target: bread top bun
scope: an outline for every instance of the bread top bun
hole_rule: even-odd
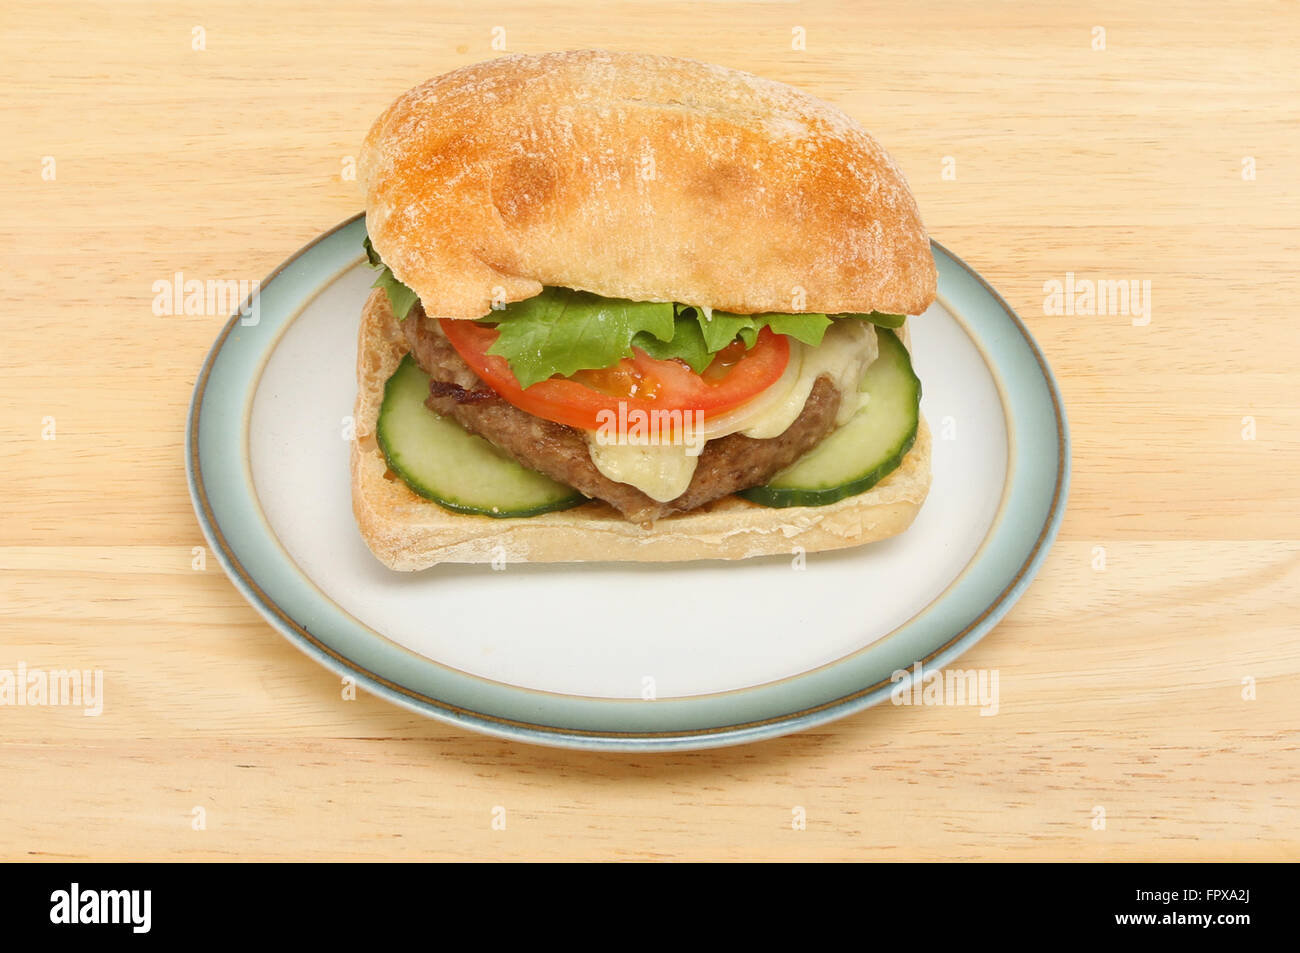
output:
[[[358,168],[367,193],[367,227],[374,247],[398,279],[416,291],[430,315],[469,319],[488,315],[492,305],[531,298],[546,284],[636,300],[672,300],[735,312],[922,312],[935,298],[936,273],[927,235],[902,174],[875,140],[841,111],[787,85],[723,67],[663,56],[586,50],[536,55],[512,55],[455,70],[404,93],[374,124],[362,149]]]

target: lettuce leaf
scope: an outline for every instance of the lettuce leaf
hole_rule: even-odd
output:
[[[684,307],[681,311],[691,313],[696,319],[707,347],[712,352],[720,351],[734,341],[744,330],[753,332],[745,341],[746,347],[752,347],[756,337],[758,328],[752,315],[737,315],[714,310],[710,316],[706,316],[701,309]]]
[[[371,287],[384,289],[387,295],[394,314],[400,321],[405,319],[418,299],[418,295],[410,288],[396,279],[392,272],[375,251],[367,234],[363,244],[370,266],[381,269],[377,278]]]
[[[826,330],[833,321],[826,314],[812,313],[810,314],[766,314],[758,316],[774,333],[787,335],[813,347],[820,345]]]
[[[702,332],[701,324],[692,316],[683,316],[682,312],[678,311],[671,340],[663,341],[646,332],[639,333],[633,340],[633,345],[645,351],[650,357],[662,360],[677,358],[688,364],[695,373],[702,373],[712,362],[716,348],[710,348]]]
[[[713,310],[710,316],[695,308],[683,308],[683,311],[694,311],[709,350],[715,352],[727,346],[739,336],[747,347],[752,347],[760,330],[767,325],[777,334],[785,334],[811,346],[819,346],[832,319],[825,314],[815,313],[794,314],[766,313],[742,315]]]
[[[747,348],[753,347],[764,326],[816,348],[835,318],[857,318],[890,327],[899,326],[904,318],[880,313],[829,316],[821,313],[790,314],[772,313],[740,315],[663,302],[634,302],[549,286],[537,297],[509,305],[481,322],[495,325],[500,333],[488,352],[505,358],[523,388],[556,375],[568,377],[579,370],[606,368],[631,355],[633,346],[641,349],[655,359],[681,359],[697,373],[703,373],[716,354],[739,337]]]
[[[667,302],[637,302],[549,286],[537,297],[510,304],[480,321],[497,327],[500,334],[487,353],[504,357],[523,388],[556,375],[566,377],[580,370],[606,368],[631,355],[633,346],[658,359],[681,359],[698,374],[707,368],[716,354],[738,338],[750,349],[764,326],[816,348],[834,319],[853,318],[890,328],[901,327],[906,316],[875,312],[860,314],[783,313],[735,314]],[[369,264],[381,270],[372,287],[384,288],[397,319],[404,320],[418,300],[416,293],[397,279],[375,251],[367,235],[363,243]]]
[[[556,375],[569,376],[580,370],[606,368],[632,355],[633,339],[643,335],[665,343],[674,339],[676,328],[672,302],[640,302],[602,297],[591,293],[548,287],[538,296],[508,305],[501,311],[482,319],[484,323],[495,323],[500,335],[487,352],[504,357],[523,388]]]

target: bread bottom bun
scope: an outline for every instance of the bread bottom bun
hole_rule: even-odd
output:
[[[351,451],[353,510],[363,539],[379,561],[392,570],[415,571],[442,563],[611,561],[669,562],[702,559],[741,559],[755,556],[825,551],[855,546],[897,535],[911,524],[926,497],[930,483],[930,433],[922,418],[915,444],[898,469],[868,491],[827,506],[770,508],[731,495],[692,512],[664,518],[647,527],[626,521],[610,506],[595,500],[572,509],[525,518],[504,519],[454,513],[418,496],[389,471],[374,434],[385,385],[408,349],[382,290],[376,289],[366,303],[358,336],[356,434]]]

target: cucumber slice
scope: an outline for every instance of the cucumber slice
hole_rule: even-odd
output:
[[[920,382],[913,371],[907,350],[892,330],[878,329],[879,356],[865,371],[861,389],[871,394],[868,403],[847,423],[765,485],[741,491],[738,495],[765,506],[777,507],[826,505],[867,490],[899,466],[915,442],[919,419]]]
[[[453,420],[434,413],[424,405],[429,392],[429,378],[408,354],[387,383],[377,425],[377,439],[390,468],[417,494],[453,511],[495,517],[526,517],[577,506],[587,500],[580,493],[537,472],[525,468],[480,437],[469,433]]]

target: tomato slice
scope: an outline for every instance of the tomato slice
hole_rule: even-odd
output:
[[[721,414],[747,402],[780,379],[789,361],[789,340],[765,327],[759,333],[753,347],[746,350],[742,344],[729,346],[719,353],[703,374],[696,374],[684,361],[655,359],[639,348],[611,368],[580,371],[570,378],[551,378],[522,389],[504,357],[486,353],[498,336],[497,329],[468,320],[440,319],[441,329],[465,362],[506,401],[535,416],[586,430],[597,430],[608,423],[607,411],[619,418],[620,404],[633,419],[632,411],[701,411],[708,414]]]

